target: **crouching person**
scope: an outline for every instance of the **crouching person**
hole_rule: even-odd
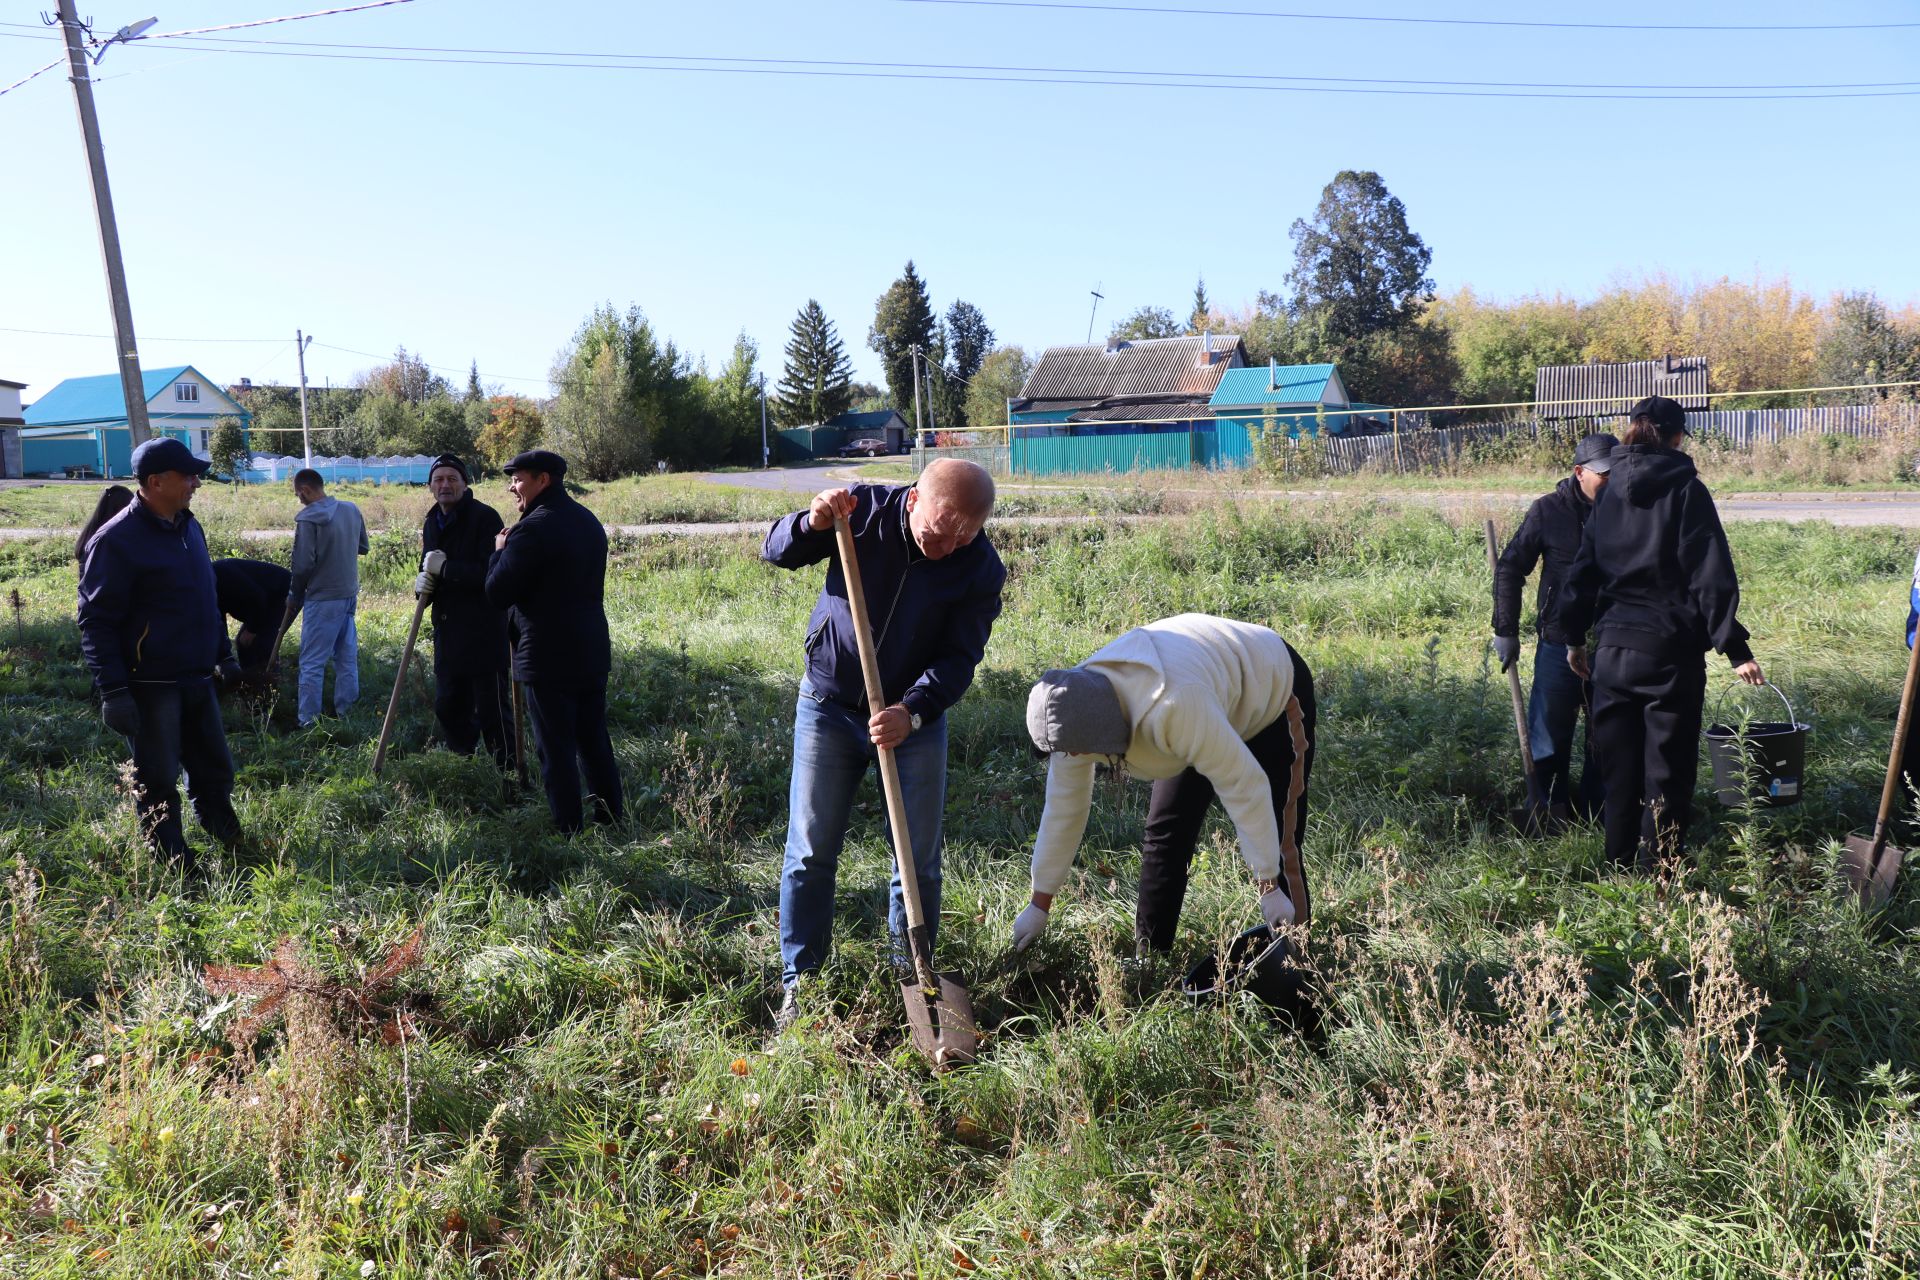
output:
[[[1041,936],[1086,828],[1097,765],[1105,761],[1153,784],[1142,849],[1135,945],[1142,953],[1171,951],[1203,819],[1216,795],[1236,829],[1243,858],[1254,876],[1262,915],[1272,927],[1307,924],[1311,903],[1300,854],[1318,714],[1308,665],[1269,628],[1201,614],[1184,614],[1127,631],[1077,667],[1047,671],[1031,691],[1026,719],[1034,746],[1050,756],[1045,803],[1032,855],[1032,900],[1014,923],[1013,946],[1024,950]]]

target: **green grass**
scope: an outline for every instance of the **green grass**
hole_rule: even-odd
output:
[[[227,711],[252,851],[194,891],[143,852],[76,655],[70,554],[58,541],[0,544],[0,584],[25,598],[24,631],[0,615],[0,876],[0,1274],[66,1277],[379,1276],[1140,1276],[1896,1276],[1920,1267],[1920,980],[1910,899],[1869,920],[1837,901],[1833,842],[1871,814],[1904,658],[1897,639],[1912,548],[1896,533],[1743,524],[1731,531],[1758,654],[1815,724],[1803,805],[1745,815],[1702,805],[1693,864],[1651,881],[1603,872],[1596,832],[1522,841],[1503,820],[1517,796],[1505,685],[1487,665],[1485,556],[1473,528],[1356,503],[1329,510],[1210,510],[1150,526],[1005,527],[996,535],[1011,568],[1006,607],[978,682],[953,715],[943,960],[965,972],[990,1035],[978,1066],[935,1077],[908,1051],[880,943],[887,862],[876,793],[865,796],[841,870],[836,955],[804,1031],[770,1037],[791,705],[817,573],[781,574],[754,560],[755,537],[617,541],[608,597],[618,656],[610,707],[632,814],[626,828],[561,842],[537,800],[507,801],[485,766],[432,749],[424,682],[409,689],[385,776],[369,777],[372,744],[410,613],[411,535],[381,535],[362,596],[363,705],[310,737],[290,735],[290,692],[267,714]],[[1273,623],[1313,664],[1323,709],[1306,850],[1329,1027],[1307,1044],[1240,1004],[1194,1010],[1126,957],[1145,788],[1103,785],[1078,867],[1037,955],[1006,956],[1043,781],[1023,742],[1023,694],[1037,670],[1080,659],[1123,627],[1189,608]],[[1180,946],[1194,954],[1256,918],[1228,825],[1216,816],[1202,840]],[[228,1044],[247,1003],[208,992],[203,965],[263,965],[286,937],[309,983],[252,1043]],[[370,1009],[341,993],[418,928],[425,949]]]

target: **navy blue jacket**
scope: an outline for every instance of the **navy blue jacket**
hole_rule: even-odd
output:
[[[610,634],[602,603],[608,543],[604,529],[593,512],[571,498],[557,481],[535,498],[518,522],[509,529],[505,547],[491,553],[485,579],[485,599],[496,609],[508,609],[516,640],[511,672],[517,681],[568,687],[604,685],[611,668]]]
[[[927,722],[942,715],[969,687],[1000,609],[1006,569],[984,533],[938,561],[924,557],[907,526],[906,486],[853,485],[856,508],[850,519],[887,704],[900,703]],[[767,562],[791,569],[829,560],[827,578],[810,619],[806,641],[806,674],[815,694],[850,709],[866,713],[865,687],[834,530],[813,531],[808,510],[777,520],[765,539],[762,555]]]
[[[90,543],[79,583],[78,613],[84,659],[100,692],[113,692],[132,683],[185,683],[205,680],[232,655],[219,603],[215,577],[203,531],[190,511],[181,511],[172,522],[163,522],[138,495],[135,501],[105,524]]]
[[[235,558],[214,562],[217,600],[222,613],[239,621],[245,629],[265,637],[268,644],[278,634],[290,588],[290,570],[269,562]]]
[[[506,670],[508,663],[507,613],[487,601],[486,581],[494,549],[494,539],[504,525],[495,509],[475,498],[470,488],[462,497],[450,518],[443,518],[437,504],[425,515],[422,531],[423,551],[445,551],[447,559],[432,598],[435,671],[447,675],[492,674]]]
[[[1593,509],[1574,478],[1561,480],[1554,491],[1536,500],[1496,563],[1493,635],[1518,638],[1524,581],[1538,563],[1541,569],[1537,598],[1536,624],[1540,639],[1553,644],[1567,644],[1567,638],[1554,629],[1556,600],[1579,550],[1585,525]]]

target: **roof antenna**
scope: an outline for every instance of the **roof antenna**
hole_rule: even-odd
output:
[[[1094,324],[1094,318],[1097,314],[1098,303],[1104,296],[1100,291],[1101,284],[1097,283],[1094,289],[1090,291],[1093,301],[1089,321],[1089,325],[1086,342],[1090,345]]]

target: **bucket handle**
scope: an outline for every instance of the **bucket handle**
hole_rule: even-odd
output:
[[[1799,724],[1794,709],[1784,693],[1775,683],[1767,682],[1764,687],[1771,689],[1780,697],[1786,708],[1789,724],[1797,728]],[[1723,689],[1714,704],[1716,717],[1727,695],[1744,682],[1736,679]]]

